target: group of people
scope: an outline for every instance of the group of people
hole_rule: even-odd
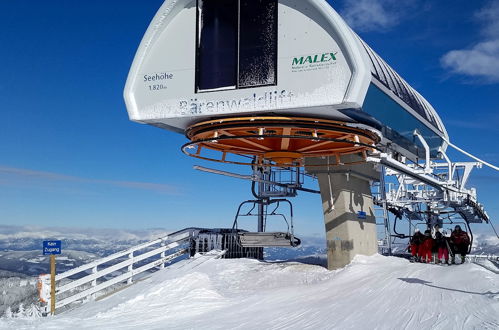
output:
[[[465,263],[465,257],[468,252],[470,243],[470,238],[466,231],[463,231],[459,225],[456,225],[454,229],[450,235],[437,225],[436,225],[431,229],[427,229],[423,235],[417,227],[410,241],[409,248],[414,261],[418,262],[429,263],[433,261],[437,264],[444,262],[444,263],[449,264],[449,254],[451,257],[450,263],[455,265],[455,256],[459,254],[461,257],[461,263]]]

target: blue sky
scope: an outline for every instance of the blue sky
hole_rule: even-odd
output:
[[[141,229],[156,227],[178,229],[188,226],[231,226],[238,203],[251,198],[249,182],[198,172],[191,168],[196,164],[214,167],[185,156],[179,151],[186,138],[180,135],[129,121],[122,96],[125,80],[136,49],[151,19],[161,4],[162,0],[78,1],[49,0],[45,1],[3,0],[0,4],[0,105],[2,120],[0,131],[0,224]],[[431,102],[442,118],[454,143],[495,164],[499,164],[499,148],[496,142],[499,137],[499,1],[429,0],[337,0],[332,4],[365,40],[413,86]],[[295,199],[297,232],[306,234],[323,233],[323,221],[319,196],[303,194]],[[474,172],[472,182],[493,219],[499,215],[497,191],[499,175],[487,168]],[[467,160],[463,155],[451,154],[455,160]],[[248,168],[228,168],[247,174]],[[488,226],[476,226],[477,231],[488,231]]]

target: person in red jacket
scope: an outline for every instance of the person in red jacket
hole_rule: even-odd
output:
[[[446,259],[444,260],[447,265],[449,262],[449,252],[447,246],[447,237],[445,237],[445,232],[442,231],[442,229],[438,229],[435,233],[435,244],[438,250],[438,256],[436,260],[437,264],[441,263],[442,258]]]
[[[422,262],[426,262],[427,263],[431,262],[432,256],[432,251],[434,243],[434,241],[432,237],[431,236],[431,232],[430,230],[426,230],[424,234],[424,239],[423,241],[420,245],[419,254],[422,258]]]
[[[421,261],[421,256],[419,253],[420,246],[422,243],[424,239],[424,235],[420,232],[419,228],[415,228],[415,232],[410,241],[410,250],[414,261]]]
[[[456,225],[454,230],[451,235],[450,240],[450,244],[453,251],[453,255],[451,261],[452,264],[455,264],[455,254],[461,254],[461,263],[465,263],[465,257],[468,252],[469,247],[470,243],[470,238],[467,232],[463,231],[459,225]]]

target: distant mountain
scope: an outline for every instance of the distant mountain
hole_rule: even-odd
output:
[[[278,261],[303,260],[306,256],[307,260],[307,263],[326,266],[327,262],[325,261],[326,249],[326,241],[324,237],[310,236],[300,237],[301,241],[301,245],[296,248],[279,248],[273,247],[264,249],[264,259],[270,261]]]
[[[496,236],[489,234],[490,235],[480,234],[476,234],[474,238],[473,248],[472,253],[475,254],[484,254],[488,255],[489,254],[499,256],[499,240]]]
[[[31,276],[37,276],[43,273],[48,273],[50,272],[48,256],[43,256],[39,250],[33,251],[0,251],[0,270],[4,270]],[[100,257],[95,254],[84,251],[65,250],[63,255],[57,257],[57,273],[62,272],[74,268],[92,261]]]
[[[21,251],[31,251],[37,250],[41,251],[43,240],[61,240],[63,251],[67,250],[82,251],[93,253],[99,256],[107,255],[110,252],[116,252],[137,244],[167,235],[169,232],[163,229],[136,230],[108,229],[82,228],[60,228],[25,226],[10,226],[0,225],[0,250]]]
[[[92,261],[96,259],[128,248],[135,245],[160,237],[167,235],[167,231],[159,229],[154,229],[138,231],[129,231],[116,229],[86,229],[64,228],[48,228],[28,226],[10,226],[0,225],[0,270],[10,271],[32,276],[36,276],[40,274],[49,272],[49,257],[42,255],[42,241],[47,240],[61,240],[63,253],[57,257],[57,272],[59,273]]]

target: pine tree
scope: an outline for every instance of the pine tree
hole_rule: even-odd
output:
[[[21,303],[18,308],[17,314],[16,315],[17,317],[21,317],[25,315],[25,309],[23,303]]]
[[[33,304],[32,303],[30,307],[26,312],[26,316],[32,318],[40,317],[41,315],[40,309],[39,309],[37,305]]]
[[[13,314],[10,306],[8,306],[4,313],[4,316],[7,318],[12,318],[13,316]]]

